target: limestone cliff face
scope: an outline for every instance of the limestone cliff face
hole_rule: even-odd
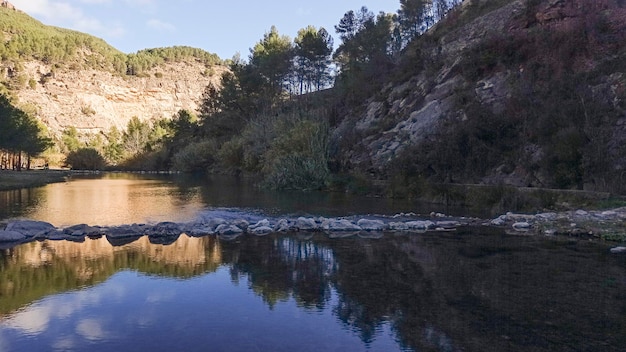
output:
[[[28,79],[28,83],[13,93],[19,98],[19,104],[35,107],[37,116],[56,136],[64,129],[73,126],[81,133],[97,133],[108,130],[114,126],[121,130],[125,129],[129,120],[135,115],[142,121],[170,118],[182,109],[196,112],[203,92],[209,83],[218,84],[222,73],[227,69],[221,66],[214,66],[209,69],[202,63],[194,62],[185,62],[167,63],[146,72],[141,76],[120,76],[110,72],[91,69],[72,69],[72,65],[66,68],[55,68],[38,61],[30,61],[23,64],[24,68],[20,73]],[[5,79],[10,77],[10,69],[4,68]]]

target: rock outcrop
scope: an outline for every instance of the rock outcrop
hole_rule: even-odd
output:
[[[202,94],[209,83],[218,85],[222,73],[227,69],[222,66],[214,66],[209,69],[202,63],[192,61],[167,63],[152,69],[139,76],[121,76],[105,70],[85,69],[78,68],[71,64],[63,68],[55,68],[38,61],[28,61],[20,72],[27,84],[15,91],[21,105],[34,107],[38,118],[56,135],[68,127],[75,126],[79,133],[94,133],[105,132],[114,126],[121,130],[125,129],[129,120],[135,116],[144,121],[148,121],[173,117],[181,108],[196,113]],[[5,67],[3,79],[7,79],[11,70]]]
[[[530,84],[550,85],[558,78],[559,69],[572,75],[587,74],[588,83],[582,82],[577,89],[588,92],[588,97],[578,99],[582,109],[590,110],[588,100],[612,111],[611,119],[605,118],[603,129],[616,131],[610,136],[603,135],[607,143],[596,148],[605,148],[616,171],[626,165],[626,157],[617,152],[625,139],[623,118],[615,123],[611,120],[623,113],[620,107],[624,102],[623,88],[626,84],[626,79],[620,69],[596,69],[621,54],[614,48],[626,31],[626,6],[615,0],[578,0],[574,1],[552,0],[536,1],[512,0],[499,6],[487,0],[464,1],[459,11],[437,24],[406,49],[403,69],[407,72],[401,80],[395,77],[363,105],[344,116],[331,138],[339,153],[338,161],[345,170],[356,170],[382,180],[391,180],[390,167],[398,158],[417,159],[425,156],[419,152],[437,143],[458,147],[459,141],[451,140],[454,129],[463,130],[465,125],[479,126],[491,138],[497,138],[497,124],[480,126],[482,117],[476,110],[489,111],[494,121],[510,121],[519,128],[520,123],[511,117],[516,111],[534,108],[526,105],[515,106],[512,102],[522,91],[537,89]],[[506,184],[517,186],[556,187],[551,174],[543,168],[547,162],[546,150],[555,150],[531,141],[530,133],[512,132],[517,139],[509,160],[494,161],[471,177],[460,172],[447,176],[437,170],[426,169],[439,177],[436,182]],[[573,38],[582,28],[588,36],[572,47],[585,47],[574,51],[566,60],[560,57],[566,49],[545,53],[545,47],[533,44],[537,32],[551,38]],[[552,104],[566,104],[567,100],[543,102],[544,106]],[[476,157],[466,145],[466,158]],[[541,111],[533,115],[551,119]],[[521,113],[520,121],[532,114]],[[484,143],[495,150],[500,146],[491,146],[488,140]],[[590,151],[584,158],[595,159]],[[562,41],[552,39],[557,47]],[[544,66],[545,72],[535,68]]]

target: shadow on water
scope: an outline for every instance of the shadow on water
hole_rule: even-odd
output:
[[[501,233],[462,229],[454,233],[429,233],[418,235],[387,235],[377,240],[358,238],[330,239],[325,234],[295,235],[242,236],[230,242],[213,237],[191,238],[184,235],[168,246],[150,244],[146,237],[121,247],[112,247],[103,238],[79,244],[67,242],[36,242],[0,252],[0,317],[10,316],[31,302],[51,294],[99,285],[117,272],[127,270],[184,280],[213,275],[221,267],[228,268],[231,283],[248,282],[246,289],[254,293],[273,311],[282,302],[294,301],[300,309],[332,313],[348,332],[357,334],[365,346],[375,343],[386,325],[390,326],[398,343],[398,350],[425,351],[623,351],[626,346],[626,257],[609,255],[606,246],[592,242],[505,235]],[[183,281],[164,282],[160,290],[166,291]],[[188,304],[203,304],[190,296]],[[208,311],[202,319],[212,319]],[[192,331],[198,337],[206,332]]]

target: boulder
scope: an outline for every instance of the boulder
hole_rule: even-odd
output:
[[[22,241],[26,239],[26,236],[20,232],[9,230],[0,230],[0,242],[15,242]]]
[[[222,235],[230,236],[231,235],[239,235],[241,234],[245,231],[238,226],[226,224],[221,224],[223,225],[219,225],[215,230],[215,233]]]
[[[194,237],[201,237],[209,235],[213,235],[215,233],[213,227],[205,226],[200,226],[196,227],[193,227],[187,230],[186,232],[189,236]]]
[[[298,218],[297,218],[294,224],[294,227],[300,230],[305,231],[312,231],[319,230],[319,227],[315,220],[311,218],[300,217]]]
[[[390,229],[396,231],[407,231],[409,230],[409,226],[406,223],[402,222],[391,222],[388,224],[389,228]]]
[[[138,225],[121,225],[123,226],[113,227],[109,228],[105,231],[107,238],[122,238],[139,237],[144,234],[145,228]]]
[[[358,226],[364,231],[382,231],[387,230],[389,226],[385,224],[382,220],[361,219],[357,221],[357,226]]]
[[[431,229],[435,229],[436,228],[436,224],[429,220],[422,221],[418,220],[416,221],[412,221],[406,222],[406,224],[409,230],[413,230],[424,231]]]
[[[97,234],[100,232],[100,228],[95,227],[87,225],[88,224],[81,224],[72,226],[64,229],[63,233],[69,236],[78,237],[82,237]]]
[[[451,220],[447,220],[449,221],[437,221],[434,226],[435,228],[439,229],[443,229],[448,230],[455,229],[460,226],[460,223],[457,221]]]
[[[153,237],[168,237],[179,236],[181,232],[181,228],[180,228],[179,224],[171,222],[161,222],[153,226],[153,227],[150,231],[149,235]]]
[[[292,227],[288,219],[281,219],[279,220],[278,220],[273,229],[276,232],[287,232],[292,230]]]
[[[326,219],[321,226],[323,230],[334,232],[352,231],[356,232],[361,231],[361,227],[357,225],[346,219]]]
[[[531,228],[531,224],[528,222],[517,222],[512,225],[513,229],[517,230],[518,231],[526,231],[530,229]]]
[[[260,227],[270,227],[270,222],[268,219],[264,219],[259,221],[254,224],[248,226],[249,231],[250,230],[253,230]]]
[[[27,237],[33,237],[44,234],[48,232],[56,230],[56,229],[52,224],[45,222],[41,221],[25,220],[21,220],[17,221],[13,221],[8,224],[5,230],[18,232],[22,234]]]
[[[490,221],[490,224],[496,226],[501,226],[505,225],[506,221],[506,215],[500,215],[500,216]]]
[[[258,226],[250,229],[248,229],[249,232],[255,235],[265,235],[274,232],[272,228],[268,226]]]
[[[232,222],[232,225],[237,227],[241,229],[242,231],[246,231],[249,226],[249,222],[247,220],[243,219],[237,219]]]

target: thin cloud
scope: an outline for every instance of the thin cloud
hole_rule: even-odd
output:
[[[88,16],[78,7],[72,5],[66,2],[50,0],[12,0],[11,2],[19,9],[33,16],[44,18],[46,22],[58,26],[70,28],[77,30],[94,34],[109,36],[119,36],[125,33],[124,29],[120,24],[110,25],[106,25],[96,18]],[[80,0],[84,3],[103,3],[109,0]]]
[[[147,26],[153,29],[160,30],[158,31],[163,31],[172,32],[176,30],[176,28],[173,24],[156,19],[151,19],[146,22]]]

